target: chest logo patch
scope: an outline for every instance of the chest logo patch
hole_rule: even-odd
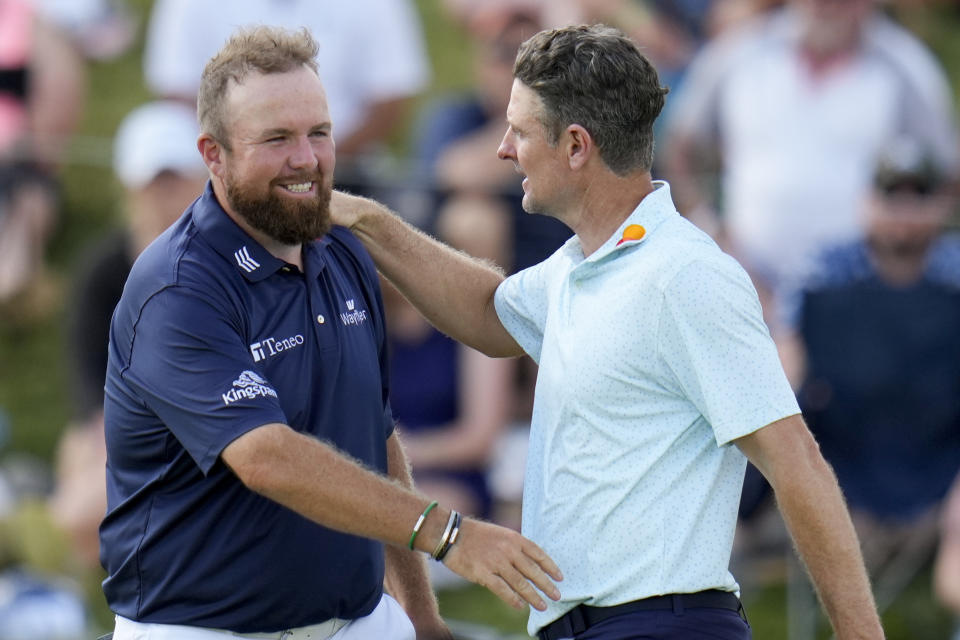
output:
[[[646,230],[642,225],[632,224],[625,228],[622,238],[618,242],[616,246],[619,246],[626,242],[634,242],[642,240],[646,234]]]
[[[361,325],[369,319],[369,313],[364,309],[356,309],[355,299],[350,299],[345,301],[347,311],[339,314],[342,322],[345,326],[354,325]]]
[[[299,334],[286,338],[279,338],[269,337],[253,343],[248,346],[255,362],[259,362],[267,358],[275,356],[283,352],[303,345],[305,340],[303,335]]]

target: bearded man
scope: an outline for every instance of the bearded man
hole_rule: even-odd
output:
[[[547,606],[532,586],[557,599],[558,568],[539,548],[514,531],[465,518],[414,493],[389,406],[382,302],[374,264],[358,240],[345,228],[331,226],[329,209],[335,160],[333,127],[315,61],[318,47],[308,34],[261,27],[235,34],[205,68],[197,105],[201,132],[197,145],[211,177],[205,191],[172,227],[145,250],[132,269],[111,326],[105,406],[108,508],[101,530],[101,559],[108,572],[103,589],[116,618],[115,639],[216,640],[225,637],[336,640],[450,638],[429,587],[422,556],[412,550],[426,551],[464,577],[486,585],[512,605]]]

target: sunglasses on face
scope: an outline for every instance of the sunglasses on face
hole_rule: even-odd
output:
[[[921,197],[930,195],[936,191],[935,185],[928,180],[920,179],[901,179],[887,182],[877,185],[878,191],[886,196],[910,195]]]

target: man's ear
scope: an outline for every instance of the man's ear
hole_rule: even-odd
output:
[[[202,158],[212,175],[222,178],[224,169],[224,156],[226,151],[222,145],[210,135],[205,133],[200,135],[197,141],[197,146]]]
[[[590,134],[584,127],[578,124],[571,124],[564,130],[564,135],[569,166],[573,170],[578,170],[584,167],[595,149],[594,143]]]

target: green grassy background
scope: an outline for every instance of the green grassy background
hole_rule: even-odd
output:
[[[67,286],[80,249],[119,220],[119,191],[109,166],[110,139],[124,113],[150,98],[141,75],[142,35],[151,0],[128,0],[127,4],[139,19],[140,36],[128,53],[108,61],[89,64],[89,97],[78,138],[71,148],[70,160],[63,174],[63,217],[52,247],[52,261],[62,282]],[[9,422],[8,439],[1,453],[26,455],[49,463],[58,437],[68,418],[65,370],[63,366],[63,309],[27,327],[0,316],[0,404]],[[470,85],[469,51],[464,34],[444,16],[439,0],[418,0],[436,81],[423,101],[440,92]],[[929,572],[921,574],[884,618],[889,639],[948,638],[951,617],[931,602]],[[450,618],[483,623],[510,635],[525,636],[525,613],[513,611],[483,589],[474,586],[440,592],[442,612]],[[960,85],[960,45],[958,8],[945,4],[929,13],[911,9],[904,20],[930,43],[947,66],[956,93]],[[746,607],[757,639],[786,638],[785,590],[782,583],[776,582],[744,595]],[[393,142],[394,151],[402,155],[408,140],[401,133]],[[98,620],[110,620],[98,599]],[[825,629],[819,637],[830,637]]]

